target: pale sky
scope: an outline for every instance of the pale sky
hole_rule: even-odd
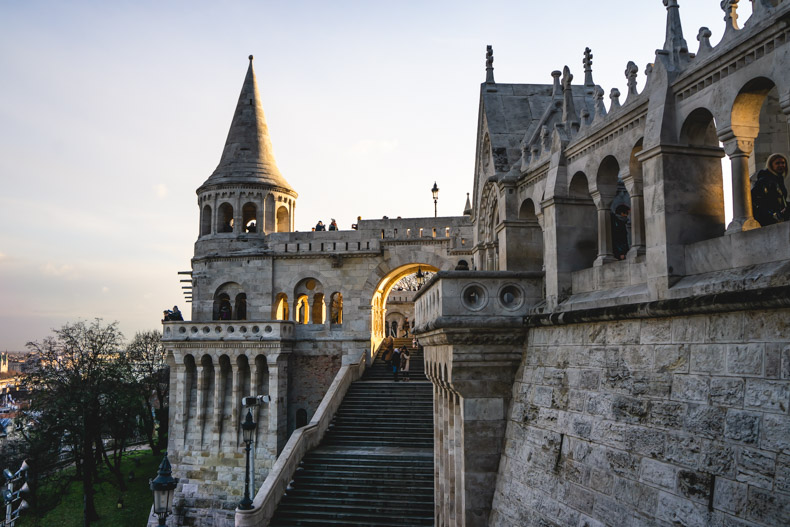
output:
[[[251,53],[279,169],[299,195],[296,210],[296,230],[309,230],[317,221],[334,219],[346,230],[359,214],[364,218],[432,216],[431,185],[439,185],[439,215],[460,215],[472,184],[480,83],[485,79],[485,45],[494,45],[496,81],[506,83],[551,83],[551,71],[569,65],[577,83],[583,81],[582,59],[585,46],[592,48],[594,80],[607,92],[615,86],[627,94],[624,71],[629,59],[640,65],[639,90],[644,86],[644,68],[664,42],[666,12],[661,0],[469,1],[288,1],[72,1],[0,0],[0,350],[22,350],[26,341],[39,340],[66,322],[97,317],[119,322],[127,339],[142,330],[160,328],[161,311],[176,304],[188,314],[176,272],[189,269],[199,218],[195,191],[217,166]],[[685,39],[694,53],[699,26],[710,27],[715,45],[725,28],[718,0],[680,0]],[[741,20],[751,11],[744,5]]]

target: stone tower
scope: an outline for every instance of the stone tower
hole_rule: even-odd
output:
[[[253,56],[249,55],[249,65],[219,164],[212,174],[197,190],[200,211],[200,236],[196,253],[205,245],[207,251],[217,250],[225,244],[247,237],[261,237],[267,233],[293,231],[295,202],[297,194],[281,174],[276,164],[253,68]]]

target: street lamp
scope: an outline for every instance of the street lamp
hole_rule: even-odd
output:
[[[431,190],[433,198],[435,210],[435,217],[437,217],[437,205],[439,189],[436,182],[435,181],[433,187]]]
[[[170,463],[167,454],[166,452],[158,470],[157,476],[154,480],[149,480],[150,488],[153,492],[154,498],[154,513],[158,516],[159,521],[158,526],[165,526],[167,517],[172,512],[173,495],[179,479],[172,477],[172,472]]]
[[[249,510],[253,508],[253,503],[250,497],[250,452],[254,434],[257,424],[253,419],[251,408],[248,408],[248,412],[241,426],[243,439],[246,445],[245,483],[244,496],[239,505],[239,509],[244,510]]]
[[[418,267],[418,270],[416,274],[416,278],[418,289],[419,289],[424,285],[425,279],[425,274],[421,271],[421,267]]]

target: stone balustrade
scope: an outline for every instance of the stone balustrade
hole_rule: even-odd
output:
[[[207,321],[203,322],[187,321],[169,321],[163,323],[163,341],[167,342],[184,341],[250,340],[269,340],[292,339],[294,335],[294,323],[287,321],[256,321],[237,320],[233,321]]]

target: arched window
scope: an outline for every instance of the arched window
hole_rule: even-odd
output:
[[[245,293],[240,293],[236,295],[235,304],[235,320],[247,320],[247,299]]]
[[[249,233],[253,233],[257,232],[257,209],[254,203],[249,202],[245,204],[242,208],[243,224],[244,228],[244,232]]]
[[[343,298],[342,293],[336,292],[331,295],[330,300],[330,324],[343,324]]]
[[[526,223],[523,229],[524,237],[524,246],[525,252],[523,262],[523,268],[527,271],[533,271],[540,272],[543,268],[543,233],[537,218],[533,201],[527,198],[521,205],[519,211],[519,219]]]
[[[232,308],[229,295],[226,293],[221,293],[216,295],[214,301],[213,320],[232,320]]]
[[[570,271],[574,271],[591,267],[597,255],[597,242],[598,238],[597,227],[598,222],[596,207],[590,195],[587,179],[584,173],[578,171],[571,180],[569,188],[569,197],[572,201],[572,207],[568,207],[569,213],[564,224],[574,226],[569,229],[564,229],[567,239],[562,245],[566,245],[568,256],[566,260]]]
[[[307,425],[307,413],[305,409],[298,409],[296,412],[296,422],[295,427],[300,428]]]
[[[211,234],[211,230],[212,212],[211,206],[207,204],[203,208],[201,212],[201,217],[200,236],[203,236]]]
[[[324,324],[325,320],[326,312],[323,293],[315,293],[313,297],[313,301],[311,317],[313,324]]]
[[[288,298],[285,293],[278,293],[276,297],[273,312],[273,318],[276,320],[289,320],[289,309]]]
[[[277,222],[276,227],[276,232],[290,232],[290,214],[288,208],[284,206],[280,206],[277,210],[276,219]]]
[[[226,202],[221,204],[218,210],[217,227],[217,233],[228,233],[233,232],[234,223],[233,214],[233,207],[228,203]]]
[[[309,324],[309,304],[307,295],[301,295],[296,299],[295,308],[295,322],[302,324]]]

